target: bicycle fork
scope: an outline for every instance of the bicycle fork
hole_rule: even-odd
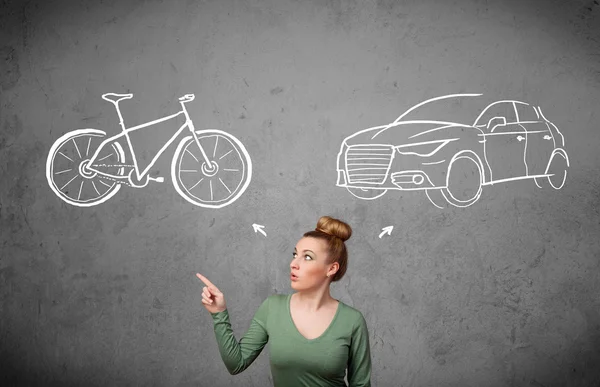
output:
[[[195,129],[194,125],[188,114],[185,104],[194,100],[195,97],[194,94],[187,94],[179,98],[180,103],[186,119],[187,124],[189,129],[192,134],[194,140],[201,152],[204,163],[201,168],[204,173],[209,176],[214,175],[217,170],[217,166],[215,162],[210,160],[199,140],[198,136],[196,136]]]

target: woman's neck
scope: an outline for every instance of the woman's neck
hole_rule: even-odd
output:
[[[325,288],[319,289],[300,291],[297,292],[293,295],[296,299],[298,306],[309,311],[317,311],[333,302],[338,302],[330,296],[330,290],[328,284]]]

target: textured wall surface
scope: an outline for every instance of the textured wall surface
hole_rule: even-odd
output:
[[[13,385],[160,386],[263,386],[271,384],[266,350],[246,372],[230,377],[220,359],[209,316],[200,303],[201,285],[193,274],[200,270],[225,293],[235,333],[242,335],[260,302],[271,293],[291,293],[288,277],[291,251],[302,233],[313,228],[319,216],[329,214],[347,220],[356,231],[348,243],[351,256],[347,277],[332,286],[332,295],[362,311],[370,328],[374,386],[600,386],[600,156],[599,115],[600,87],[600,7],[597,1],[487,1],[483,0],[331,1],[254,0],[246,1],[4,1],[0,5],[0,381]],[[409,107],[432,97],[464,92],[483,93],[487,100],[517,99],[539,105],[563,133],[571,164],[563,189],[539,188],[530,179],[485,186],[479,200],[468,208],[435,208],[423,192],[393,191],[374,201],[359,200],[336,185],[336,159],[342,139],[362,129],[389,123]],[[151,173],[166,180],[140,188],[125,186],[110,200],[87,209],[70,205],[56,197],[46,179],[46,161],[53,143],[70,130],[95,127],[112,135],[120,132],[114,107],[100,97],[107,93],[134,93],[133,99],[121,103],[125,124],[131,126],[176,112],[180,95],[196,93],[188,108],[197,129],[218,128],[238,137],[252,158],[253,174],[249,187],[235,203],[219,209],[198,207],[180,198],[169,178],[174,145],[158,160]],[[252,223],[264,225],[267,237],[253,231]],[[394,225],[392,233],[379,238],[382,227]],[[153,144],[153,134],[139,140]]]

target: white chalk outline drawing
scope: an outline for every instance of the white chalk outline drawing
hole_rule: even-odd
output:
[[[452,94],[429,99],[413,106],[391,123],[362,130],[347,137],[342,142],[337,159],[337,186],[346,188],[355,197],[365,200],[373,200],[382,196],[389,190],[424,191],[433,205],[442,209],[448,204],[458,207],[467,207],[475,203],[481,195],[483,186],[523,179],[533,179],[539,188],[547,182],[555,189],[561,189],[565,183],[570,160],[564,148],[564,137],[556,125],[545,117],[540,107],[516,100],[500,100],[487,105],[472,123],[464,123],[430,119],[405,119],[407,115],[422,107],[436,101],[454,102],[462,98],[473,100],[483,94]],[[522,160],[518,161],[518,169],[525,173],[505,176],[501,165],[491,165],[489,160],[502,155],[501,142],[514,147],[518,153],[523,152]],[[465,172],[472,173],[474,186],[467,197],[457,195],[451,184],[453,177]],[[530,160],[537,152],[549,157],[540,161],[539,165]],[[508,109],[506,116],[494,115],[494,110]],[[467,172],[462,164],[467,164]],[[523,117],[519,119],[519,110]],[[453,169],[454,164],[460,167]]]
[[[67,133],[55,141],[49,152],[46,168],[47,180],[54,193],[65,202],[75,206],[88,207],[103,203],[115,195],[123,185],[141,189],[151,181],[163,183],[165,177],[150,177],[149,172],[159,158],[176,139],[187,129],[191,135],[182,138],[174,153],[171,165],[172,182],[177,192],[187,201],[197,206],[209,208],[220,208],[232,203],[240,197],[251,181],[252,165],[250,157],[244,145],[233,135],[217,129],[196,130],[185,105],[195,99],[195,94],[186,94],[178,99],[182,109],[176,113],[129,128],[125,126],[119,105],[120,101],[133,98],[133,94],[122,94],[109,93],[101,95],[103,99],[114,104],[122,132],[110,137],[104,131],[95,129],[79,129]],[[181,120],[186,120],[160,149],[153,154],[153,158],[144,169],[140,169],[130,134],[151,126],[171,120]],[[131,163],[126,161],[126,156],[131,157]],[[121,142],[125,143],[125,151]]]
[[[254,230],[255,233],[260,233],[265,237],[267,236],[266,232],[264,230],[265,225],[261,225],[254,223],[252,226]]]
[[[382,232],[379,235],[379,239],[381,239],[386,233],[389,237],[390,236],[392,231],[393,231],[394,226],[392,225],[390,226],[389,226],[382,228]]]

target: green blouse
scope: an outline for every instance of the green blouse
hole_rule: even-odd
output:
[[[249,329],[238,343],[234,336],[229,319],[228,310],[211,314],[214,322],[214,329],[221,356],[228,370],[232,375],[244,371],[256,358],[261,352],[264,346],[269,342],[270,366],[275,387],[315,386],[346,386],[344,379],[346,368],[349,386],[370,386],[371,362],[368,329],[362,313],[340,301],[332,322],[322,335],[314,339],[308,339],[301,335],[294,324],[290,310],[291,295],[272,295],[262,303],[251,322]]]

